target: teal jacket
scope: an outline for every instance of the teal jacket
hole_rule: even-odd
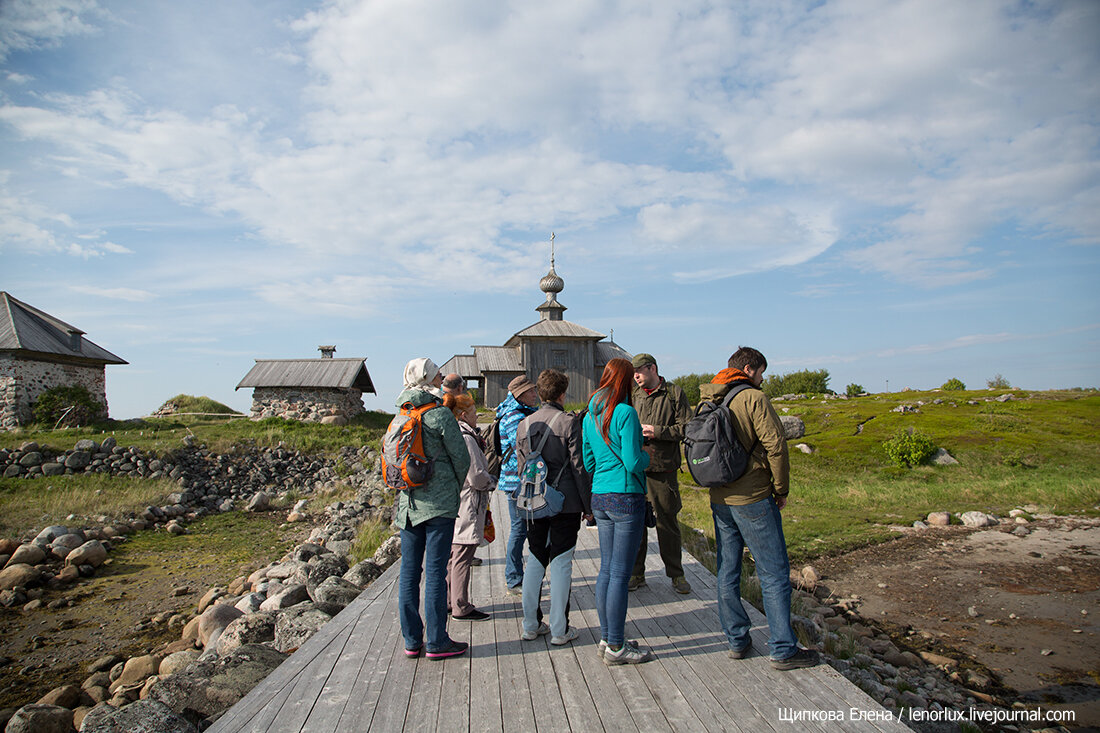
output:
[[[434,473],[424,486],[412,490],[398,492],[394,522],[400,528],[405,527],[407,523],[415,526],[436,517],[457,518],[461,488],[469,468],[470,458],[459,424],[451,411],[440,404],[437,408],[428,410],[423,417],[423,444],[426,455],[434,460]],[[397,408],[409,401],[416,407],[439,399],[427,392],[415,389],[402,391],[396,402]]]
[[[645,471],[649,464],[650,457],[643,449],[643,440],[639,418],[634,408],[623,403],[615,406],[608,434],[612,448],[605,442],[598,423],[602,421],[602,395],[598,393],[590,400],[583,424],[583,460],[586,470],[592,474],[592,493],[646,493]]]

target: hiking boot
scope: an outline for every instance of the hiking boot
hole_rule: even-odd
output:
[[[513,596],[522,596],[522,584],[518,585],[512,586],[507,587],[506,591],[506,595]]]
[[[691,586],[684,576],[679,576],[671,579],[672,585],[676,592],[682,594],[687,594],[691,592]]]
[[[461,655],[468,651],[469,645],[464,642],[452,641],[449,646],[437,651],[427,651],[426,658],[430,660],[440,660]]]
[[[452,616],[453,620],[465,621],[482,621],[491,618],[491,615],[476,608],[465,614]]]
[[[750,644],[740,649],[730,649],[728,652],[728,657],[732,659],[738,659],[736,660],[744,659],[750,656],[752,652],[751,642]]]
[[[627,664],[637,664],[652,660],[654,656],[650,650],[642,650],[636,645],[629,641],[626,641],[619,650],[615,651],[609,647],[604,651],[603,660],[606,665],[611,666]]]
[[[771,665],[774,669],[783,671],[816,666],[820,661],[819,655],[815,650],[805,649],[799,649],[796,653],[789,657],[779,660],[771,659]]]
[[[523,631],[521,635],[521,640],[530,641],[535,639],[539,636],[549,634],[550,630],[549,626],[544,622],[540,622],[538,628],[534,631]]]
[[[552,636],[550,642],[552,645],[559,646],[564,645],[579,637],[579,631],[574,627],[568,626],[563,636]]]
[[[632,575],[628,581],[628,591],[633,591],[639,588],[647,585],[644,575]]]

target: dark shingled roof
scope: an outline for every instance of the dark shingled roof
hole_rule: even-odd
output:
[[[357,388],[366,393],[377,394],[363,360],[352,358],[318,358],[314,359],[257,359],[255,365],[235,388],[276,387],[331,388]]]
[[[98,362],[104,364],[128,364],[124,360],[83,337],[84,332],[15,298],[6,292],[0,290],[0,351],[24,352],[28,357],[36,354],[67,357],[72,359]]]

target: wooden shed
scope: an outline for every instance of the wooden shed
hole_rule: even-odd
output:
[[[321,346],[323,357],[311,359],[256,359],[255,364],[235,388],[253,388],[252,419],[273,417],[330,424],[345,424],[353,417],[365,411],[362,401],[363,393],[377,394],[362,358],[333,358],[334,347]]]
[[[32,421],[34,404],[39,396],[48,389],[65,386],[84,386],[95,400],[104,405],[104,417],[107,409],[105,370],[106,364],[128,364],[124,360],[84,337],[85,332],[15,298],[6,292],[0,290],[0,429],[9,430]]]

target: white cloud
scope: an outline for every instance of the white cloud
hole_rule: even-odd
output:
[[[0,6],[0,60],[5,59],[11,52],[28,50],[50,46],[66,36],[81,35],[95,32],[95,27],[88,22],[90,18],[104,15],[94,0],[5,0]]]
[[[103,288],[91,286],[74,286],[69,288],[76,292],[101,297],[132,302],[144,302],[152,299],[156,296],[150,291],[140,289],[117,287],[119,288]]]

